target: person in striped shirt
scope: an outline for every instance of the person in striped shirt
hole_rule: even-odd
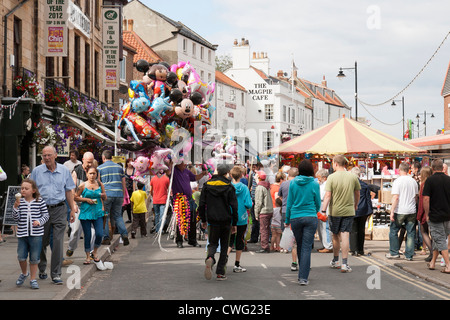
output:
[[[16,200],[13,206],[13,217],[18,223],[17,227],[18,249],[17,249],[19,264],[22,272],[16,282],[18,286],[22,285],[27,277],[30,276],[30,284],[32,289],[39,289],[36,278],[42,245],[42,239],[44,232],[44,224],[48,221],[49,217],[48,210],[45,202],[40,195],[36,183],[30,179],[23,179],[21,186],[21,193],[16,195]],[[29,255],[30,273],[27,272],[27,259]]]
[[[126,186],[124,171],[121,165],[117,164],[112,161],[112,152],[109,150],[104,150],[102,156],[103,164],[97,167],[99,174],[100,180],[103,184],[106,192],[107,199],[104,204],[107,217],[111,219],[111,234],[109,230],[108,222],[106,221],[104,229],[104,240],[103,244],[109,244],[114,232],[114,229],[117,228],[121,236],[125,246],[129,244],[128,233],[122,215],[122,208]]]

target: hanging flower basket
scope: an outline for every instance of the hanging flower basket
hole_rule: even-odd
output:
[[[55,88],[50,88],[45,91],[45,103],[50,106],[60,106],[66,110],[69,111],[73,110],[72,109],[72,103],[69,94],[65,91],[57,87],[53,87]]]
[[[44,96],[43,90],[38,81],[37,82],[34,76],[23,77],[21,76],[16,76],[13,82],[16,95],[19,97],[23,95],[25,91],[28,92],[28,97],[36,100],[36,102],[43,102],[45,97]]]

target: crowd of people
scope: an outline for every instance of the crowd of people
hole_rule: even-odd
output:
[[[393,182],[392,191],[392,208],[390,214],[389,253],[385,256],[390,259],[400,258],[400,246],[406,235],[404,256],[406,260],[413,260],[417,230],[419,229],[424,246],[421,253],[426,255],[426,248],[429,252],[429,256],[425,260],[430,270],[435,270],[437,258],[441,255],[441,265],[445,267],[440,272],[450,273],[450,263],[449,259],[450,241],[450,178],[448,174],[448,169],[441,159],[436,159],[431,162],[431,166],[425,166],[421,167],[420,163],[415,163],[412,168],[405,162],[401,163],[399,169],[399,177]]]
[[[125,247],[130,242],[125,223],[132,223],[131,238],[135,238],[139,228],[141,237],[147,237],[147,218],[152,216],[153,224],[149,232],[158,234],[167,231],[168,219],[162,220],[164,213],[171,211],[176,217],[174,240],[178,248],[184,248],[184,242],[193,247],[200,247],[197,234],[203,231],[207,236],[207,244],[204,275],[206,279],[212,279],[214,266],[216,280],[227,280],[226,267],[230,251],[236,251],[233,273],[247,272],[241,260],[248,243],[260,243],[258,253],[267,254],[272,252],[291,253],[291,271],[298,271],[299,285],[308,285],[312,250],[322,253],[332,253],[330,267],[345,272],[352,272],[348,259],[348,255],[364,255],[365,224],[373,211],[371,190],[368,184],[360,179],[361,171],[357,166],[349,170],[346,158],[339,154],[332,159],[332,168],[315,170],[311,160],[303,159],[297,167],[284,166],[276,172],[260,164],[246,165],[219,164],[211,178],[204,167],[181,163],[170,165],[168,170],[158,172],[145,184],[135,180],[132,159],[127,159],[125,167],[112,161],[112,151],[104,150],[100,166],[91,152],[85,152],[80,162],[77,151],[71,151],[69,160],[63,164],[58,163],[55,147],[47,146],[42,150],[42,164],[30,171],[25,165],[19,177],[21,192],[17,194],[12,216],[17,220],[18,256],[21,273],[17,281],[19,287],[29,276],[31,289],[39,289],[36,277],[47,279],[47,247],[51,245],[50,276],[53,283],[62,284],[61,267],[70,263],[82,233],[84,237],[85,264],[95,263],[100,268],[102,264],[97,254],[99,246],[110,244],[115,234],[119,234]],[[404,256],[408,261],[413,259],[417,226],[430,255],[427,259],[429,269],[435,270],[437,257],[441,254],[446,266],[441,272],[450,273],[448,238],[450,231],[450,180],[441,160],[434,160],[430,167],[410,166],[404,161],[400,166],[400,175],[393,183],[388,258],[399,258],[404,229],[406,236]],[[64,234],[68,228],[70,239],[64,256]],[[314,250],[314,241],[317,234],[321,247]],[[187,210],[182,212],[175,201]],[[126,210],[129,219],[125,221],[123,217]],[[172,200],[171,210],[165,206]],[[218,261],[214,258],[219,251]]]
[[[364,237],[360,236],[360,225],[372,212],[369,188],[365,188],[360,196],[361,184],[357,172],[346,171],[347,159],[342,156],[336,156],[333,160],[333,174],[329,175],[329,171],[324,169],[315,172],[312,162],[306,159],[300,162],[297,168],[284,166],[277,173],[258,164],[248,167],[248,172],[241,166],[231,167],[225,164],[218,166],[216,175],[205,184],[201,193],[199,208],[199,215],[203,225],[207,229],[209,243],[207,257],[205,261],[205,279],[212,279],[212,267],[216,264],[215,255],[218,247],[221,247],[216,270],[216,280],[226,280],[225,267],[231,247],[236,247],[236,259],[233,272],[245,272],[246,270],[241,264],[242,251],[248,243],[260,243],[260,248],[256,253],[267,254],[273,252],[291,252],[292,256],[291,271],[298,271],[298,280],[300,285],[307,285],[311,262],[311,254],[316,233],[318,233],[323,247],[316,250],[321,253],[334,253],[330,264],[332,268],[339,268],[341,272],[352,272],[347,259],[350,248],[350,234],[358,233],[355,237],[355,250],[362,254]],[[356,210],[360,211],[358,216],[365,216],[357,225],[357,230],[352,229]],[[342,252],[342,265],[338,259]]]

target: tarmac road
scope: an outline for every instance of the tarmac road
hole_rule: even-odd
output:
[[[366,247],[373,255],[358,257],[349,257],[349,263],[353,270],[350,274],[328,267],[333,254],[313,252],[309,286],[299,286],[297,282],[297,272],[290,271],[291,255],[279,253],[260,254],[254,252],[259,249],[258,244],[249,244],[249,251],[243,253],[241,263],[248,271],[244,273],[233,273],[234,253],[230,253],[226,281],[206,280],[204,276],[205,241],[201,241],[202,248],[195,248],[187,245],[182,249],[176,248],[175,244],[163,237],[163,246],[168,252],[161,250],[153,237],[135,239],[126,250],[120,250],[111,257],[114,263],[114,269],[95,273],[75,299],[86,300],[187,300],[209,300],[213,299],[236,300],[397,300],[450,300],[450,292],[448,285],[450,275],[443,275],[436,269],[434,275],[448,277],[447,283],[423,274],[419,269],[419,264],[426,265],[423,261],[424,256],[416,256],[415,261],[409,262],[403,260],[387,261],[382,258],[387,251],[388,241],[366,241]],[[319,243],[315,241],[315,248],[319,248]]]

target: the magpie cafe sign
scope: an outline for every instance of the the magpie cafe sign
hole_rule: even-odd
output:
[[[257,101],[262,100],[269,100],[269,95],[270,97],[273,93],[273,89],[267,87],[267,83],[255,83],[253,89],[249,89],[248,92],[252,99]]]

